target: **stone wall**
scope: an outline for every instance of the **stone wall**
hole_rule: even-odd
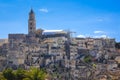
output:
[[[0,39],[0,46],[1,46],[6,43],[8,43],[8,39]]]

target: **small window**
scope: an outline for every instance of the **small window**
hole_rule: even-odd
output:
[[[29,24],[32,25],[32,23]]]
[[[29,28],[32,30],[32,27]]]

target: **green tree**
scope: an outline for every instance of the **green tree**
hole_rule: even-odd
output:
[[[44,70],[41,70],[37,68],[31,68],[30,70],[26,71],[25,76],[27,77],[22,80],[45,80],[45,79],[47,75]]]
[[[8,80],[15,80],[15,74],[14,74],[12,69],[9,68],[3,71],[3,76]]]
[[[25,70],[21,69],[15,70],[13,72],[13,70],[9,68],[0,73],[0,80],[44,80],[50,76],[48,75],[47,74],[44,70],[43,70],[36,68],[30,68],[29,70]]]
[[[0,73],[0,80],[8,80],[6,79],[5,78],[2,73],[1,71]]]
[[[21,69],[17,69],[19,70],[14,71],[15,76],[15,80],[23,80],[25,77],[25,70]]]
[[[88,63],[92,61],[92,59],[90,55],[88,55],[84,57],[84,62]]]

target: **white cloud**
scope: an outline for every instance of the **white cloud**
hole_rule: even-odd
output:
[[[107,38],[111,38],[109,36],[105,35],[99,35],[95,36],[95,35],[90,38],[105,38],[106,39]],[[76,37],[81,38],[86,38],[91,36],[85,35],[79,35]]]
[[[94,36],[94,38],[110,38],[106,35],[101,35],[99,36]]]
[[[108,38],[108,36],[106,35],[102,35],[99,37],[104,38]]]
[[[95,34],[104,34],[106,32],[102,31],[94,31]]]
[[[46,8],[42,8],[38,10],[41,12],[48,13],[48,9]]]
[[[81,38],[85,38],[87,36],[83,35],[78,35],[77,37]]]

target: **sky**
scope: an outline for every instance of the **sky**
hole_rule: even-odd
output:
[[[73,35],[71,36],[84,37],[92,37],[97,38],[101,37],[114,38],[117,40],[115,41],[120,41],[120,0],[0,0],[0,39],[3,38],[8,38],[8,34],[17,33],[22,33],[27,34],[28,32],[28,15],[32,7],[33,11],[34,10],[36,18],[36,25],[37,29],[41,28],[47,30],[62,30],[69,30],[76,33],[71,34]]]

